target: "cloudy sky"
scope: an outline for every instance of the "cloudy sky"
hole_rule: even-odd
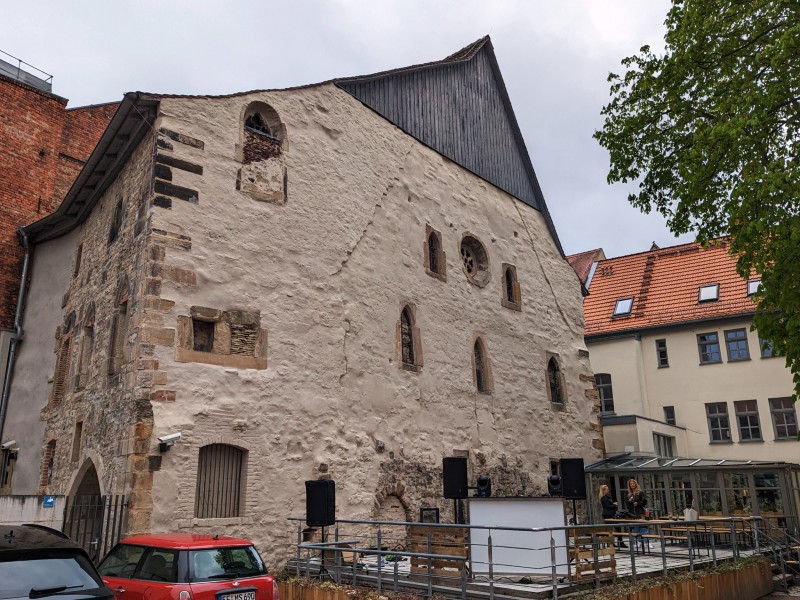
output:
[[[53,92],[70,99],[70,107],[119,100],[127,90],[185,94],[218,94],[255,89],[287,87],[441,59],[485,34],[490,34],[514,109],[564,249],[569,254],[602,246],[609,257],[648,249],[653,241],[663,246],[689,240],[676,240],[658,215],[642,215],[628,204],[626,187],[606,185],[608,155],[590,136],[601,124],[600,110],[608,99],[608,71],[621,71],[620,59],[635,52],[643,44],[662,47],[667,0],[244,0],[71,0],[8,2],[0,22],[0,49],[53,75]]]

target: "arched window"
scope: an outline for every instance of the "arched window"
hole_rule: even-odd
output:
[[[481,338],[476,338],[473,348],[473,358],[474,378],[477,391],[483,393],[491,392],[491,378],[489,364],[485,346]]]
[[[404,365],[412,366],[415,364],[414,359],[413,321],[409,307],[405,307],[402,312],[401,317],[401,335],[402,361]]]
[[[510,264],[504,263],[502,267],[503,271],[503,289],[502,306],[515,310],[521,310],[521,293],[515,266]]]
[[[195,511],[195,518],[227,518],[240,516],[244,502],[244,493],[243,484],[246,479],[247,452],[240,448],[225,444],[211,444],[200,448],[198,460]]]
[[[443,249],[442,236],[440,232],[427,225],[425,239],[423,246],[424,258],[424,266],[427,274],[442,281],[446,281],[446,256]]]
[[[564,396],[562,384],[561,370],[555,357],[551,357],[548,362],[547,371],[547,382],[551,404],[564,405]]]
[[[399,366],[405,370],[414,371],[419,371],[422,366],[422,352],[419,329],[416,326],[415,310],[413,305],[405,305],[401,312],[400,318],[397,324],[397,336],[396,341],[399,354]]]

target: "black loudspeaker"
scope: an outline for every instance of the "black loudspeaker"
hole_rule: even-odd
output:
[[[559,497],[562,495],[561,480],[560,476],[557,474],[551,474],[548,478],[547,482],[548,488],[548,495],[555,497]]]
[[[491,480],[489,475],[479,475],[477,479],[476,488],[477,486],[476,495],[478,497],[491,497]]]
[[[586,490],[584,466],[584,462],[582,458],[562,458],[560,462],[561,486],[563,497],[569,499],[582,500],[586,500]]]
[[[445,457],[443,460],[443,494],[445,498],[455,499],[459,499],[468,497],[467,462],[467,457]]]
[[[334,525],[336,521],[335,512],[335,482],[332,480],[313,480],[305,482],[306,492],[306,523],[310,526],[325,526]]]

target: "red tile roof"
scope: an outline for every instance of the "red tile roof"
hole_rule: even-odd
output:
[[[571,255],[566,257],[570,265],[576,273],[581,283],[585,285],[587,280],[593,263],[605,258],[602,248],[587,251],[577,254]]]
[[[756,306],[747,293],[747,283],[736,271],[736,259],[729,254],[729,244],[723,238],[705,250],[697,243],[674,246],[600,261],[589,286],[589,296],[584,299],[585,335],[590,336],[731,316],[753,314]],[[719,284],[719,300],[698,303],[700,285]],[[631,314],[613,317],[617,299],[634,298]]]

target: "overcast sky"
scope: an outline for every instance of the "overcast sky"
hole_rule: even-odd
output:
[[[643,215],[628,204],[626,187],[607,185],[608,155],[590,136],[603,123],[599,112],[608,99],[607,73],[621,71],[620,60],[645,44],[661,48],[669,0],[295,0],[281,1],[229,0],[44,1],[6,2],[0,21],[0,49],[54,75],[53,92],[70,99],[69,107],[119,100],[127,90],[184,94],[218,94],[255,89],[288,87],[441,59],[484,35],[490,34],[511,100],[540,183],[566,253],[603,247],[608,257],[646,250],[654,240],[662,247],[691,239],[676,240],[658,215]]]

